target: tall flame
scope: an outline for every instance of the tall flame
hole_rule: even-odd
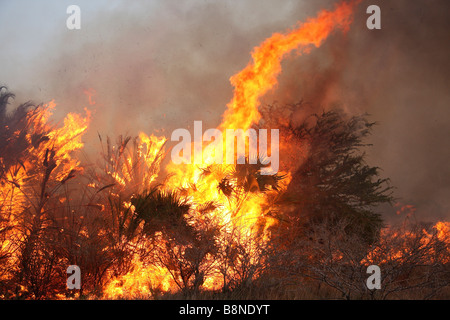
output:
[[[248,263],[258,263],[261,244],[265,244],[270,238],[269,228],[276,221],[267,214],[267,197],[258,192],[247,192],[238,200],[224,193],[219,184],[233,171],[233,165],[220,165],[213,167],[214,157],[210,154],[203,154],[202,164],[167,165],[166,169],[169,174],[165,187],[174,190],[182,188],[185,196],[190,199],[193,210],[191,220],[205,228],[209,221],[219,224],[220,233],[216,239],[225,253],[232,242],[243,246],[250,257]],[[259,122],[261,116],[258,110],[261,97],[277,85],[277,78],[281,71],[281,61],[291,52],[296,49],[299,54],[308,53],[312,47],[319,47],[335,28],[346,32],[352,20],[353,10],[358,1],[351,1],[338,4],[333,11],[322,10],[315,18],[311,18],[296,28],[284,34],[275,33],[252,51],[252,61],[240,72],[230,78],[234,91],[218,129],[241,129],[245,131]],[[123,151],[120,146],[117,155],[109,153],[107,172],[118,185],[124,187],[133,184],[138,186],[137,190],[141,191],[148,186],[157,178],[161,159],[160,155],[166,141],[166,137],[156,137],[141,133],[135,143],[136,150],[122,159]],[[84,118],[75,114],[67,115],[63,127],[50,130],[46,125],[51,111],[39,113],[33,124],[38,132],[48,132],[48,139],[40,144],[36,152],[39,159],[47,158],[48,150],[56,150],[54,158],[58,159],[60,168],[56,173],[59,181],[70,175],[79,165],[78,161],[70,157],[70,153],[82,147],[81,136],[86,130],[89,117]],[[129,273],[113,278],[103,290],[106,298],[135,297],[142,295],[152,295],[156,292],[174,290],[174,283],[170,270],[160,265],[145,266],[138,256],[133,256],[133,268]],[[204,288],[215,289],[223,287],[225,283],[220,271],[212,269],[202,283]],[[16,185],[21,186],[26,177],[27,164],[23,164],[23,169],[18,166],[14,176],[8,177],[10,187]],[[13,190],[16,198],[9,197],[16,202],[26,201],[25,196],[20,192]],[[95,90],[89,90],[85,92],[89,99],[89,104],[94,105]],[[179,254],[192,252],[192,248],[182,246],[176,250]],[[196,214],[196,209],[207,207],[212,202],[220,204]],[[6,199],[12,190],[0,190],[0,196]],[[290,180],[288,172],[280,187],[286,187]],[[234,152],[234,148],[225,147],[225,153]],[[158,246],[163,248],[165,239],[161,238]],[[234,188],[237,182],[228,181]],[[213,256],[206,256],[206,259],[214,260]],[[131,208],[131,203],[123,204]],[[55,106],[51,103],[48,110]],[[214,261],[209,265],[214,266]]]
[[[260,115],[258,110],[259,100],[267,91],[273,88],[277,85],[277,77],[281,71],[281,61],[286,55],[293,50],[298,49],[299,53],[303,52],[308,53],[312,44],[318,48],[334,29],[342,29],[344,32],[348,30],[351,23],[353,10],[358,1],[346,2],[337,5],[334,11],[322,10],[316,18],[311,18],[292,31],[285,34],[276,33],[266,40],[258,47],[254,48],[252,55],[252,62],[247,65],[247,67],[237,74],[231,77],[230,81],[234,87],[234,96],[230,103],[227,105],[228,109],[223,116],[224,120],[220,126],[221,128],[232,129],[239,128],[245,130],[260,120]]]
[[[322,10],[316,18],[311,18],[293,30],[285,34],[275,33],[252,51],[252,60],[242,71],[231,77],[230,81],[234,88],[234,94],[223,116],[223,122],[217,127],[222,131],[229,129],[241,129],[245,131],[260,120],[260,114],[258,110],[260,98],[277,84],[277,77],[281,71],[281,61],[290,52],[297,49],[299,53],[308,53],[312,46],[319,47],[331,32],[336,29],[347,31],[352,20],[352,13],[357,1],[339,3],[333,11]],[[167,171],[172,175],[168,182],[168,187],[185,187],[188,191],[188,195],[197,206],[204,205],[213,200],[224,205],[215,209],[211,214],[221,225],[226,226],[224,230],[245,241],[249,251],[256,250],[256,246],[248,240],[255,238],[256,232],[263,232],[262,242],[269,239],[268,227],[274,224],[276,220],[264,215],[264,206],[266,202],[266,198],[257,193],[249,193],[243,203],[232,203],[218,188],[219,181],[231,167],[221,163],[221,168],[212,174],[205,176],[203,169],[215,162],[212,154],[203,154],[203,165],[180,165],[168,164]],[[213,288],[223,284],[217,279],[206,279],[204,287]],[[234,152],[234,148],[224,145],[225,153]],[[284,181],[284,187],[288,184],[291,176],[287,173],[287,177]],[[195,188],[189,187],[195,184]]]
[[[214,164],[215,156],[211,154],[202,154],[202,164],[170,164],[165,168],[169,174],[163,185],[170,190],[179,190],[189,203],[189,208],[183,216],[190,227],[208,231],[211,223],[220,227],[213,230],[214,254],[208,253],[203,256],[210,268],[203,276],[203,271],[198,269],[194,283],[199,279],[203,288],[212,290],[226,287],[225,275],[220,269],[232,259],[238,264],[239,260],[248,259],[241,264],[253,265],[264,262],[263,249],[270,239],[270,227],[277,223],[268,213],[270,206],[270,190],[265,193],[252,191],[252,187],[259,188],[257,180],[243,189],[236,180],[228,179],[237,168],[228,164]],[[103,297],[108,299],[157,297],[161,292],[174,292],[182,287],[173,271],[180,265],[165,262],[158,254],[168,252],[177,258],[190,255],[197,260],[199,251],[190,241],[171,242],[175,237],[160,230],[145,232],[139,240],[127,235],[134,232],[128,220],[140,214],[133,203],[134,197],[150,189],[159,174],[166,138],[142,133],[133,142],[134,149],[130,151],[126,147],[131,138],[121,138],[118,149],[108,148],[105,172],[113,183],[101,186],[91,182],[88,186],[99,190],[95,194],[114,185],[110,204],[119,198],[118,217],[127,209],[127,214],[119,228],[133,231],[129,233],[119,233],[121,241],[132,249],[130,263],[133,267],[119,270],[107,270],[109,282],[103,286]],[[0,185],[0,228],[6,235],[0,243],[0,252],[11,252],[8,262],[13,272],[20,261],[19,253],[23,242],[30,237],[31,230],[46,225],[39,219],[45,214],[44,205],[54,188],[46,184],[50,181],[59,187],[74,176],[74,172],[82,169],[79,160],[73,157],[73,152],[83,148],[82,136],[88,128],[90,113],[86,109],[86,117],[71,113],[65,117],[63,126],[53,126],[48,124],[55,104],[53,100],[38,112],[28,114],[29,126],[26,137],[30,155],[7,168]],[[360,1],[354,0],[336,5],[333,11],[324,10],[286,33],[275,33],[252,51],[250,64],[229,79],[235,90],[218,128],[223,131],[229,129],[249,129],[260,121],[261,116],[259,112],[260,100],[269,90],[276,88],[282,60],[295,49],[298,55],[308,53],[314,47],[319,47],[334,30],[347,31],[352,21],[353,10]],[[420,258],[433,262],[438,253],[435,248],[444,248],[447,264],[450,241],[450,222],[437,222],[432,229],[406,232],[393,231],[392,240],[398,238],[405,243],[409,240],[418,239],[418,248],[431,248]],[[365,265],[405,259],[412,252],[406,244],[401,247],[375,246],[359,263]],[[231,188],[241,189],[234,198],[220,185],[225,179]],[[95,90],[90,89],[85,92],[90,106],[95,105]],[[409,212],[408,217],[414,213],[415,208],[409,204],[398,209],[398,214]],[[279,188],[285,188],[291,180],[290,172],[282,172],[287,177],[280,182]],[[150,264],[138,255],[142,251],[152,256]],[[234,146],[224,145],[224,152],[228,155],[235,152]],[[104,205],[91,203],[87,206],[104,211]],[[126,190],[128,197],[121,198],[116,190]],[[228,274],[232,279],[240,270],[231,270]],[[10,274],[0,274],[0,281],[7,280]],[[62,203],[69,200],[61,194],[57,199]],[[20,227],[20,220],[26,221],[28,229]],[[146,222],[140,221],[134,228],[143,228]],[[336,254],[332,259],[341,260],[344,254]],[[13,141],[22,133],[18,130],[12,136]],[[107,225],[99,233],[110,232]],[[175,227],[179,227],[178,221],[170,221]],[[183,282],[189,283],[189,279],[181,275]],[[230,256],[220,256],[235,250]],[[106,246],[102,251],[109,251],[110,246]],[[250,280],[258,276],[252,273]],[[200,235],[198,242],[205,241]],[[42,254],[37,247],[37,255]],[[180,227],[176,232],[183,233]]]

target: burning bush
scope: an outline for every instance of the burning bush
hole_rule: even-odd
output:
[[[71,154],[83,146],[79,138],[86,131],[88,119],[72,114],[67,115],[63,128],[58,128],[47,121],[55,104],[34,106],[30,103],[22,104],[8,115],[6,111],[8,102],[13,95],[1,88],[0,104],[2,127],[1,170],[1,218],[2,248],[7,258],[1,269],[2,281],[6,295],[40,298],[47,295],[61,285],[57,278],[63,276],[63,270],[58,267],[61,257],[57,243],[62,235],[57,223],[57,208],[67,200],[66,188],[70,179],[74,178],[80,169],[78,160],[72,159]]]

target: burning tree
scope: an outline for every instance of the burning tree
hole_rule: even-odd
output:
[[[370,146],[362,141],[371,131],[374,124],[367,121],[366,116],[354,116],[350,117],[338,110],[332,110],[318,115],[314,114],[300,125],[296,127],[289,126],[285,128],[293,143],[301,145],[307,150],[307,155],[292,175],[292,179],[285,196],[290,198],[294,207],[289,214],[289,220],[292,228],[305,228],[310,223],[326,222],[329,228],[333,228],[333,224],[342,219],[352,221],[347,227],[346,232],[357,232],[362,235],[365,243],[370,244],[376,240],[383,225],[381,215],[375,211],[380,204],[393,202],[392,189],[388,184],[389,180],[379,178],[379,168],[368,165],[365,161],[365,155],[360,149]]]
[[[0,113],[2,125],[1,168],[1,217],[3,240],[2,249],[7,248],[8,258],[2,267],[7,293],[27,297],[40,298],[59,285],[54,283],[63,272],[57,268],[60,258],[56,241],[62,235],[55,222],[58,218],[56,208],[65,202],[64,188],[69,180],[75,176],[79,169],[79,162],[71,157],[71,153],[83,146],[79,138],[86,131],[88,119],[72,114],[67,115],[62,129],[52,125],[48,121],[54,102],[47,105],[34,106],[30,103],[22,104],[8,115],[7,110],[8,100],[14,96],[1,87],[0,103]]]
[[[283,196],[282,209],[278,213],[279,223],[274,230],[272,264],[274,274],[280,276],[284,274],[290,283],[297,277],[298,285],[314,287],[314,283],[323,284],[333,289],[347,299],[385,299],[389,297],[431,298],[449,285],[448,244],[447,224],[441,222],[431,227],[416,223],[405,224],[400,227],[386,226],[376,210],[380,204],[393,202],[392,189],[388,179],[379,178],[379,169],[366,164],[365,155],[361,149],[369,146],[364,141],[374,124],[367,121],[365,116],[349,116],[338,110],[330,110],[319,115],[313,114],[297,127],[290,122],[284,126],[286,136],[297,145],[302,145],[306,155],[292,175],[292,180]],[[366,285],[367,267],[372,264],[378,265],[382,271],[382,285],[380,290],[369,290]],[[301,103],[290,107],[294,109],[303,107]],[[273,106],[269,106],[265,112],[272,112]]]

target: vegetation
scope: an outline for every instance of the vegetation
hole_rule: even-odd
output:
[[[163,143],[148,140],[145,149],[137,138],[119,136],[114,146],[108,137],[105,146],[101,136],[103,162],[96,166],[83,166],[75,159],[82,129],[59,139],[63,132],[49,122],[46,107],[27,103],[7,112],[8,103],[14,96],[2,86],[0,95],[0,299],[110,298],[140,298],[297,299],[310,298],[383,299],[408,297],[419,298],[448,297],[450,277],[448,234],[435,226],[408,223],[398,228],[386,227],[377,209],[379,205],[393,201],[389,180],[379,178],[379,169],[366,164],[362,149],[369,146],[363,143],[373,125],[363,116],[349,116],[336,110],[310,116],[298,125],[279,121],[276,125],[290,144],[290,148],[302,150],[304,157],[295,159],[297,163],[291,174],[260,175],[261,163],[230,166],[212,165],[203,167],[198,181],[187,186],[174,186],[167,183],[168,179],[157,178],[164,155]],[[370,290],[365,286],[366,270],[369,264],[379,264],[383,273],[382,290]],[[75,264],[82,270],[82,289],[77,291],[66,289],[66,267]],[[214,198],[199,202],[192,195],[202,194],[213,187]],[[257,200],[261,210],[248,222],[248,214],[252,209]]]

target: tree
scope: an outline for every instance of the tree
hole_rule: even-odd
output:
[[[68,115],[64,120],[64,127],[59,128],[48,121],[51,114],[51,104],[36,106],[29,102],[22,104],[7,113],[7,104],[14,95],[0,87],[0,94],[0,216],[0,231],[1,241],[6,240],[7,258],[1,265],[2,280],[7,279],[8,284],[6,289],[11,296],[41,298],[45,296],[51,296],[56,288],[61,287],[59,279],[65,276],[61,266],[59,238],[61,233],[54,222],[55,211],[65,200],[64,189],[70,179],[75,177],[79,169],[79,162],[72,158],[73,151],[81,148],[82,144],[80,140],[87,127],[87,118],[82,118],[77,115]],[[1,252],[0,257],[6,258]]]
[[[338,110],[333,110],[318,114],[314,114],[309,117],[299,126],[288,124],[285,128],[291,136],[293,149],[298,145],[305,150],[306,156],[292,175],[292,179],[285,194],[286,199],[290,199],[291,208],[286,217],[295,228],[295,234],[312,223],[326,220],[330,228],[340,220],[345,219],[352,222],[346,227],[346,232],[362,232],[364,241],[369,244],[376,240],[383,223],[381,216],[375,210],[378,205],[392,202],[391,188],[388,179],[379,178],[379,168],[368,165],[365,161],[365,154],[360,150],[370,145],[363,143],[363,139],[369,135],[374,124],[367,121],[366,115],[356,116],[349,116]]]

